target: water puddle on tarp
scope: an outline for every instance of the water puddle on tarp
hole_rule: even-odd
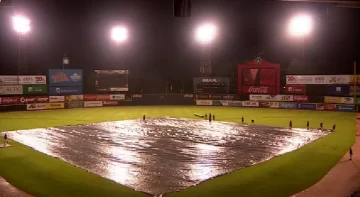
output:
[[[296,149],[327,134],[327,132],[309,131],[302,129],[290,129],[262,126],[251,126],[225,122],[211,122],[200,120],[169,118],[151,118],[145,121],[140,120],[130,120],[83,125],[69,126],[54,128],[23,130],[9,133],[10,138],[46,154],[56,157],[94,173],[134,189],[154,195],[174,192],[199,183],[210,178],[265,161],[273,157]]]

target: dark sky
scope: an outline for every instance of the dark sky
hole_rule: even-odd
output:
[[[299,43],[297,39],[291,38],[287,35],[286,29],[289,18],[299,12],[305,12],[312,15],[315,22],[314,31],[306,40],[306,48],[307,66],[290,66],[289,72],[296,72],[300,74],[335,74],[352,73],[352,61],[359,60],[360,52],[360,32],[359,28],[360,14],[360,9],[337,8],[330,4],[317,4],[289,3],[270,1],[210,0],[193,0],[192,18],[173,18],[172,0],[13,0],[15,8],[0,8],[0,74],[16,74],[17,56],[17,38],[11,24],[11,16],[18,13],[28,16],[31,20],[32,31],[29,36],[27,49],[28,65],[32,73],[45,74],[48,68],[61,68],[62,55],[66,52],[70,56],[71,62],[70,68],[81,68],[85,70],[125,68],[129,68],[131,73],[138,78],[157,79],[181,79],[194,77],[199,75],[200,52],[201,46],[194,40],[194,31],[197,25],[210,20],[218,26],[218,34],[214,43],[212,56],[214,76],[226,76],[233,72],[236,65],[253,58],[257,54],[263,51],[263,58],[275,62],[280,62],[282,69],[286,70],[294,59],[298,55]],[[125,25],[129,28],[130,37],[127,43],[117,46],[111,42],[109,34],[111,27],[116,24]]]

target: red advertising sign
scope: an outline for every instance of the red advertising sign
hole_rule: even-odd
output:
[[[117,105],[120,103],[117,101],[103,101],[103,105],[106,106],[112,106]]]
[[[110,95],[108,94],[101,94],[97,95],[97,100],[102,101],[106,101],[110,100]]]
[[[336,110],[336,105],[334,104],[325,104],[324,107],[325,110]]]
[[[286,85],[285,87],[285,91],[286,93],[297,94],[305,94],[306,90],[306,86],[304,85]]]
[[[10,105],[19,104],[20,98],[21,97],[0,97],[0,104],[3,105]]]
[[[97,99],[97,95],[83,95],[83,100],[86,101],[96,101]]]
[[[306,96],[294,95],[293,98],[294,101],[297,102],[308,102],[308,96]]]
[[[275,73],[275,69],[260,69],[260,85],[271,86],[275,85],[276,80],[275,75],[276,77]]]
[[[38,103],[45,103],[49,102],[49,97],[47,96],[29,96],[25,97],[20,97],[20,104]]]
[[[242,91],[243,93],[252,94],[275,94],[276,90],[275,86],[243,86]]]

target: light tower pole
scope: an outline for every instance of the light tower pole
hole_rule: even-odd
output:
[[[13,25],[14,29],[17,33],[18,39],[18,67],[17,71],[18,75],[19,75],[27,71],[28,68],[27,63],[27,57],[26,48],[27,34],[29,33],[30,29],[30,20],[25,17],[21,16],[15,16],[11,19],[13,20]]]
[[[196,39],[201,43],[202,47],[201,53],[200,70],[200,75],[203,77],[210,77],[212,72],[212,66],[211,55],[212,43],[215,37],[216,33],[216,29],[215,25],[208,23],[210,24],[205,24],[197,28],[196,33]]]

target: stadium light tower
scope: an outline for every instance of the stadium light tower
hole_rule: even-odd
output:
[[[302,57],[306,56],[305,55],[305,37],[309,35],[311,32],[313,27],[312,18],[310,15],[302,14],[300,15],[294,16],[290,21],[289,25],[289,29],[288,29],[291,36],[297,37],[301,40],[302,46]]]
[[[20,16],[15,16],[12,18],[13,26],[14,30],[17,32],[18,38],[18,74],[21,74],[22,71],[26,71],[27,69],[26,47],[26,36],[30,31],[31,27],[30,26],[30,21],[28,18],[18,15]]]
[[[206,77],[210,77],[211,75],[211,45],[214,40],[216,36],[216,27],[214,24],[210,23],[206,23],[198,27],[196,30],[195,36],[197,41],[201,44],[202,44],[202,58],[200,66],[200,72],[201,76]]]

